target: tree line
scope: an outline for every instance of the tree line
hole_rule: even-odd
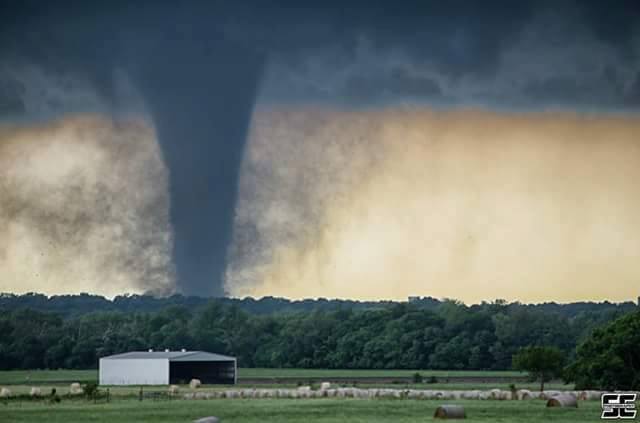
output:
[[[475,370],[512,368],[512,356],[522,348],[537,345],[557,348],[571,360],[576,355],[576,346],[583,343],[595,329],[636,309],[624,304],[595,305],[570,313],[502,301],[468,306],[454,300],[432,301],[374,303],[358,307],[338,303],[333,307],[323,306],[296,311],[286,307],[268,312],[252,312],[239,301],[204,299],[197,304],[167,304],[152,311],[121,310],[93,311],[88,307],[81,313],[45,311],[23,305],[8,305],[7,298],[18,299],[25,296],[4,296],[4,302],[0,301],[0,369],[72,368],[76,369],[95,368],[100,357],[132,350],[161,349],[178,350],[182,348],[207,351],[236,356],[241,367],[376,369],[464,369]],[[86,296],[88,302],[96,301],[93,296]]]

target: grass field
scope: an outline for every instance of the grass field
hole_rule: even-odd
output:
[[[343,377],[347,378],[370,377],[409,377],[417,371],[409,370],[333,370],[311,369],[239,369],[239,387],[250,387],[254,386],[262,388],[279,387],[277,388],[296,387],[299,383],[308,384],[303,378],[320,378]],[[357,382],[357,386],[363,388],[376,387],[428,389],[439,390],[466,390],[479,389],[483,390],[495,388],[507,390],[511,384],[507,381],[492,381],[491,378],[498,377],[504,378],[513,377],[522,377],[523,373],[513,372],[498,372],[430,371],[420,370],[425,379],[432,375],[439,378],[439,383],[420,384],[404,383],[377,383]],[[33,370],[29,371],[18,370],[14,371],[0,371],[0,386],[9,386],[14,394],[27,394],[33,386],[41,387],[45,393],[52,387],[60,386],[64,390],[73,382],[85,383],[90,382],[96,382],[98,377],[97,370]],[[487,377],[486,381],[443,382],[447,376],[470,377]],[[127,395],[138,391],[139,387],[112,387],[110,392],[114,395]],[[573,385],[565,385],[561,383],[554,382],[545,384],[546,389],[559,390],[566,390],[573,389]],[[257,384],[243,383],[243,377],[253,379],[277,379],[277,383],[263,383]],[[517,382],[516,386],[520,389],[538,390],[538,384],[526,382]],[[199,390],[228,389],[223,385],[205,385]],[[353,386],[353,381],[347,380],[337,386]],[[302,382],[294,381],[287,382],[287,378],[301,378]],[[153,390],[166,390],[166,387],[149,387]],[[317,379],[312,385],[318,385]]]
[[[238,374],[239,382],[242,383],[242,378],[259,379],[309,378],[351,377],[355,378],[362,377],[411,377],[414,373],[418,372],[424,377],[434,376],[438,378],[455,377],[522,377],[524,373],[513,371],[453,371],[431,370],[359,370],[325,369],[275,369],[253,368],[238,368]],[[0,385],[27,384],[48,384],[98,381],[98,370],[14,370],[12,371],[0,371]]]
[[[395,422],[402,423],[430,421],[436,408],[443,401],[395,400],[319,399],[303,400],[269,399],[236,399],[238,400],[174,401],[149,401],[121,400],[106,404],[95,404],[84,401],[70,401],[55,405],[31,402],[0,404],[0,421],[9,423],[48,421],[46,423],[125,422],[189,422],[194,419],[210,415],[220,417],[223,423],[241,422],[245,423],[272,422],[286,423],[290,422],[321,423],[356,422]],[[544,401],[454,401],[465,406],[468,422],[521,422],[525,423],[550,422],[578,423],[600,421],[600,407],[598,401],[580,402],[579,409],[546,409]]]
[[[462,371],[430,370],[366,370],[334,369],[276,369],[254,368],[240,368],[238,374],[240,378],[275,378],[298,377],[410,377],[417,372],[425,376],[445,377],[449,376],[468,377],[514,377],[523,376],[526,374],[515,371]]]

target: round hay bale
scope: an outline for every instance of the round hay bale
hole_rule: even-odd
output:
[[[489,391],[481,391],[478,396],[480,400],[487,400],[491,399],[491,392]]]
[[[586,390],[588,391],[584,391],[584,400],[600,400],[603,393],[604,392],[592,390]]]
[[[421,397],[421,391],[411,389],[408,391],[407,398],[412,399],[420,399]]]
[[[548,391],[544,391],[540,393],[540,398],[546,400],[550,399],[558,395],[562,394],[564,393],[556,390],[550,390]]]
[[[516,391],[516,396],[517,400],[525,400],[530,399],[532,398],[531,391],[526,389],[521,389]]]
[[[565,408],[568,407],[577,408],[577,400],[575,396],[567,394],[560,394],[550,398],[547,402],[547,407],[561,407]]]
[[[195,389],[199,388],[202,384],[200,380],[195,378],[190,381],[189,385],[191,389]]]
[[[80,395],[84,393],[84,391],[80,383],[75,382],[70,385],[69,394],[74,395]]]
[[[470,399],[475,400],[479,399],[480,391],[478,390],[471,390],[469,391],[464,391],[462,397],[464,399]]]
[[[499,400],[509,400],[513,399],[513,395],[511,391],[500,391],[500,393],[498,397]]]
[[[320,386],[320,390],[327,390],[331,388],[331,383],[329,382],[322,382]]]
[[[30,396],[33,397],[38,397],[42,396],[42,393],[41,388],[37,387],[32,387],[30,390]]]
[[[495,400],[499,399],[501,394],[501,390],[499,389],[491,389],[489,392],[489,398]]]
[[[434,418],[443,419],[466,419],[466,414],[463,406],[457,405],[440,405],[436,410],[434,414]]]
[[[207,416],[209,417],[204,417],[193,421],[193,423],[219,423],[220,421],[220,419],[214,416]]]
[[[530,394],[530,399],[542,399],[541,396],[541,392],[537,391],[531,391]]]
[[[174,395],[179,393],[179,387],[176,385],[170,385],[168,389],[169,394]]]
[[[1,388],[0,389],[0,398],[9,398],[12,394],[11,390],[8,388],[3,387]]]

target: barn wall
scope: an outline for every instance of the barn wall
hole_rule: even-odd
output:
[[[169,363],[168,359],[106,359],[100,359],[99,372],[99,377],[100,385],[165,385],[169,384]]]

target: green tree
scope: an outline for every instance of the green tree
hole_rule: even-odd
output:
[[[578,389],[629,390],[640,390],[640,311],[619,318],[603,327],[594,330],[590,337],[577,348],[575,361],[567,368],[566,375],[567,381],[575,382]]]
[[[513,367],[518,370],[527,371],[532,378],[540,381],[540,390],[543,391],[545,382],[551,380],[552,378],[561,376],[565,361],[565,356],[563,352],[557,348],[553,347],[539,346],[529,346],[522,349],[513,356]]]

